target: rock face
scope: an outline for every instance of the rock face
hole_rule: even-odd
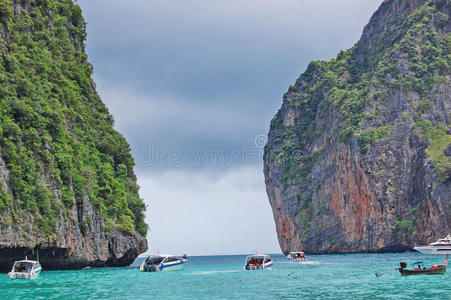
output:
[[[113,129],[113,119],[98,95],[91,77],[93,67],[88,63],[85,51],[86,25],[79,7],[69,0],[28,1],[6,0],[0,2],[0,240],[0,272],[10,271],[13,261],[26,257],[34,259],[38,254],[44,269],[74,269],[90,266],[125,266],[131,264],[136,257],[147,250],[147,226],[144,222],[145,205],[139,197],[129,145],[123,137]]]
[[[60,269],[78,269],[88,266],[96,267],[113,266],[129,266],[137,256],[147,250],[147,240],[138,234],[132,235],[124,235],[118,230],[114,230],[107,235],[102,217],[95,212],[88,198],[85,198],[82,203],[70,207],[70,219],[66,222],[63,217],[56,223],[58,235],[52,241],[38,231],[25,235],[17,230],[12,226],[3,231],[0,237],[0,271],[9,272],[14,261],[22,259],[26,256],[31,259],[38,257],[45,270]],[[83,221],[88,219],[92,220],[87,228],[82,232],[80,228]],[[30,215],[26,221],[30,223],[32,218]]]
[[[335,253],[405,251],[414,245],[428,243],[451,232],[451,160],[447,155],[451,142],[451,136],[447,132],[451,117],[451,50],[450,21],[451,1],[442,0],[386,0],[381,6],[364,29],[361,39],[354,47],[328,62],[313,62],[284,96],[283,105],[272,121],[264,156],[264,169],[267,192],[274,214],[280,246],[284,253],[302,249],[311,253]]]

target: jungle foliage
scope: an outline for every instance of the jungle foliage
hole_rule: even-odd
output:
[[[145,205],[138,195],[138,188],[133,170],[134,161],[130,153],[130,147],[122,135],[113,129],[113,118],[95,90],[95,85],[91,77],[93,69],[85,54],[86,24],[82,16],[81,9],[70,0],[0,0],[0,91],[0,151],[9,171],[8,192],[0,189],[0,210],[9,209],[13,222],[20,222],[25,213],[32,213],[40,231],[48,236],[53,235],[60,211],[68,219],[68,209],[75,203],[81,203],[86,196],[104,219],[107,230],[117,228],[128,234],[132,234],[136,231],[146,236],[147,226],[144,222]]]
[[[412,113],[406,112],[417,124],[412,130],[426,134],[431,143],[441,141],[439,149],[443,150],[443,137],[433,133],[442,125],[421,118],[433,107],[427,96],[435,84],[439,83],[449,76],[451,69],[451,34],[439,34],[440,29],[448,23],[448,15],[441,12],[451,8],[451,0],[428,0],[425,5],[411,13],[408,17],[388,20],[386,30],[371,37],[371,43],[364,38],[351,49],[340,52],[337,57],[329,61],[317,61],[310,63],[305,73],[292,85],[284,96],[285,107],[292,107],[298,115],[293,126],[284,124],[281,109],[271,122],[271,130],[274,134],[272,141],[265,146],[266,160],[278,163],[284,168],[282,181],[286,185],[307,186],[311,184],[311,172],[315,161],[320,157],[317,152],[311,151],[313,145],[318,138],[326,137],[325,144],[336,142],[349,143],[352,137],[356,138],[362,154],[366,154],[374,143],[391,135],[395,128],[385,116],[379,115],[381,103],[388,103],[391,98],[401,95],[411,98],[413,94],[421,98],[421,102]],[[447,170],[440,161],[444,156],[434,155],[434,161],[442,179],[447,180],[443,170]],[[363,124],[365,120],[375,120],[379,127],[367,127]],[[365,112],[366,108],[373,108],[372,113]],[[336,128],[329,128],[329,124],[335,124]]]

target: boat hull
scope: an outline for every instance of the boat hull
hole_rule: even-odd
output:
[[[434,247],[430,246],[417,246],[419,247],[414,247],[415,250],[421,253],[428,255],[432,255],[443,254],[441,255],[451,254],[451,247],[449,246]]]
[[[245,265],[244,270],[252,271],[250,270],[271,270],[273,265],[273,264],[272,260],[270,263],[265,264],[262,266],[246,266]]]
[[[182,270],[183,268],[184,261],[178,261],[180,262],[168,263],[164,263],[157,266],[154,266],[150,267],[143,265],[140,268],[140,270],[144,272],[164,272],[171,271]]]
[[[8,277],[11,279],[20,279],[33,280],[38,279],[40,274],[41,270],[38,270],[38,271],[30,273],[16,272],[12,272],[8,273]]]
[[[169,271],[182,270],[184,262],[182,261],[177,263],[171,264],[165,264],[160,266],[160,271],[163,272]]]
[[[419,275],[423,274],[430,275],[441,275],[445,273],[446,271],[446,265],[441,265],[443,266],[439,266],[436,268],[430,268],[423,270],[417,270],[399,269],[401,275]]]

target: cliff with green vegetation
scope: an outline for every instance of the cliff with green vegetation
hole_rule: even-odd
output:
[[[313,61],[284,96],[282,106],[272,121],[264,156],[267,193],[272,206],[280,245],[284,252],[302,249],[312,253],[404,251],[416,244],[428,243],[451,232],[451,131],[449,127],[451,119],[451,37],[451,0],[386,0],[372,17],[359,42],[349,50],[341,52],[331,61]]]
[[[86,24],[82,16],[81,9],[70,0],[0,0],[0,242],[0,271],[8,271],[13,260],[22,259],[27,255],[34,258],[38,249],[44,269],[80,268],[87,266],[122,266],[131,263],[135,257],[147,249],[147,226],[144,222],[145,205],[138,195],[138,188],[133,170],[134,163],[128,143],[113,127],[113,119],[97,93],[92,78],[93,67],[88,61],[85,52]]]

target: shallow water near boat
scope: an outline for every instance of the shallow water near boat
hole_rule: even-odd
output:
[[[347,299],[351,296],[357,299],[380,298],[407,299],[416,298],[447,299],[451,291],[451,274],[435,275],[401,276],[397,270],[377,278],[374,273],[399,266],[399,261],[406,261],[410,264],[420,260],[432,260],[438,263],[443,262],[444,257],[414,253],[402,253],[400,254],[359,254],[337,255],[308,255],[308,263],[292,263],[283,255],[271,255],[275,263],[272,270],[260,271],[242,271],[245,255],[189,257],[189,261],[181,271],[151,273],[141,272],[136,268],[95,268],[73,271],[43,271],[38,281],[10,280],[5,274],[0,274],[0,298],[5,299],[27,298],[32,299],[64,298],[69,299],[208,299],[216,298],[265,299],[297,299],[302,298]]]

